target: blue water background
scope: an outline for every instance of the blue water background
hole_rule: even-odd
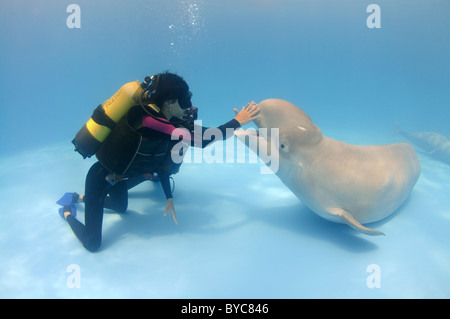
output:
[[[177,179],[176,204],[180,225],[175,228],[169,220],[161,217],[165,203],[161,192],[148,193],[148,184],[131,194],[128,217],[105,214],[103,251],[91,255],[83,249],[57,214],[56,200],[66,191],[83,192],[85,174],[92,163],[73,152],[70,141],[96,108],[124,84],[166,70],[181,74],[189,84],[201,119],[206,126],[219,126],[234,116],[233,109],[268,98],[284,98],[302,108],[327,136],[358,144],[395,142],[405,140],[393,134],[397,122],[404,131],[434,131],[449,136],[450,102],[450,2],[445,0],[414,1],[375,1],[381,7],[381,29],[368,29],[366,8],[373,1],[219,0],[147,1],[49,0],[9,0],[0,2],[0,123],[1,189],[5,200],[1,203],[0,228],[0,297],[62,297],[237,298],[360,297],[450,297],[450,275],[448,271],[449,167],[419,151],[423,169],[421,178],[406,206],[389,221],[374,225],[389,234],[386,238],[376,239],[356,235],[351,229],[324,221],[307,210],[275,176],[261,176],[258,168],[232,165],[184,165]],[[372,263],[380,264],[383,272],[382,289],[367,289],[365,267]],[[82,268],[82,289],[68,289],[66,266],[75,263]],[[67,8],[73,2],[81,7],[81,29],[71,29],[66,26]]]
[[[381,11],[381,29],[369,29],[366,24],[368,1],[290,1],[286,0],[206,1],[78,1],[81,11],[81,29],[68,29],[66,8],[72,1],[18,1],[2,1],[0,12],[1,62],[1,153],[6,154],[71,139],[79,128],[90,116],[93,108],[108,98],[123,84],[165,70],[170,70],[183,76],[188,82],[194,95],[193,101],[200,109],[200,116],[206,125],[219,125],[233,116],[232,109],[250,102],[275,97],[289,100],[303,108],[320,127],[359,131],[392,132],[395,120],[406,130],[415,131],[431,130],[450,135],[448,127],[450,97],[449,26],[447,15],[450,4],[446,1],[378,1]]]

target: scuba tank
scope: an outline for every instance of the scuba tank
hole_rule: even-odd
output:
[[[113,96],[95,109],[91,117],[88,121],[78,132],[72,142],[75,146],[75,151],[79,152],[84,158],[94,155],[119,121],[133,105],[140,104],[143,94],[149,92],[154,85],[150,85],[153,81],[154,77],[147,77],[141,84],[137,81],[127,83],[120,88]]]

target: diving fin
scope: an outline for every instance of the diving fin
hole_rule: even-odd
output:
[[[69,193],[65,193],[56,203],[59,205],[63,206],[70,205],[74,203],[77,203],[79,199],[79,194],[78,194],[75,192],[67,192]]]
[[[73,204],[67,205],[65,205],[59,209],[59,214],[65,221],[66,219],[64,215],[65,212],[70,212],[73,217],[76,217],[77,211],[76,205],[72,203]]]

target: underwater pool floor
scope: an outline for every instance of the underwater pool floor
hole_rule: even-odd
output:
[[[69,190],[83,193],[85,176],[94,159],[83,160],[65,143],[0,159],[1,190],[2,194],[0,221],[0,298],[450,298],[450,167],[418,152],[422,166],[422,174],[409,199],[391,218],[370,225],[384,232],[387,236],[373,237],[360,234],[346,226],[325,221],[310,211],[273,175],[259,175],[260,164],[184,164],[176,178],[174,201],[179,225],[175,225],[170,216],[163,217],[165,199],[158,183],[146,182],[130,191],[128,212],[120,214],[105,210],[102,249],[96,253],[90,253],[81,246],[66,223],[58,216],[56,200]],[[84,206],[78,205],[78,218],[84,221]]]

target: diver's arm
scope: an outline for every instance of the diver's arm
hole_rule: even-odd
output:
[[[173,202],[173,197],[172,192],[170,186],[170,175],[168,172],[164,171],[157,171],[158,175],[160,179],[161,185],[165,194],[167,201],[164,213],[164,216],[166,216],[169,210],[171,212],[173,220],[178,225],[177,221]]]
[[[170,209],[172,215],[173,221],[174,219],[175,224],[178,224],[176,217],[175,211],[173,203],[173,198],[169,198],[167,201],[165,210],[164,215],[165,217]]]
[[[239,111],[235,108],[234,111],[236,115],[235,119],[239,122],[241,126],[259,117],[259,113],[260,109],[259,105],[254,102],[250,102]]]
[[[170,185],[170,176],[168,172],[162,171],[157,171],[158,176],[160,179],[161,185],[166,197],[166,199],[173,198]]]
[[[225,140],[234,135],[232,134],[227,134],[227,129],[233,129],[233,132],[241,126],[259,117],[259,105],[253,102],[251,102],[244,106],[241,111],[234,109],[235,114],[236,112],[236,117],[230,121],[216,128],[221,132],[224,141]],[[202,138],[201,145],[196,141],[192,140],[191,146],[201,147],[204,148],[208,145],[216,141],[216,136],[212,134],[211,139],[207,140],[203,139],[205,131],[209,129],[205,127],[201,127],[202,134]]]

